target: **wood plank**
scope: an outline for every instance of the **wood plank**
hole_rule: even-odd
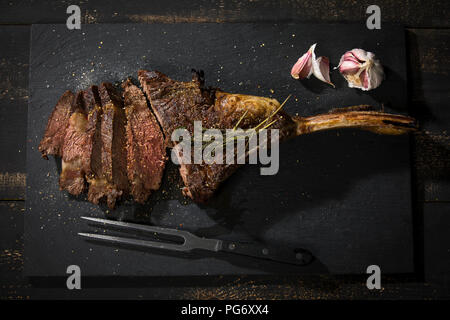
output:
[[[434,30],[408,29],[407,38],[409,57],[409,78],[410,108],[412,115],[419,119],[422,130],[414,136],[413,160],[415,168],[416,191],[418,200],[423,201],[450,201],[450,109],[447,104],[450,99],[450,91],[448,90],[450,83],[448,76],[450,71],[450,30]]]
[[[7,172],[5,173],[0,173],[0,190],[1,200],[23,200],[25,196],[26,180],[26,173],[11,173]]]
[[[450,283],[450,235],[449,231],[450,227],[450,203],[425,203],[423,217],[424,225],[423,233],[424,243],[424,263],[425,279],[429,282],[439,283],[444,282]]]
[[[22,276],[23,264],[23,225],[24,221],[23,216],[26,204],[22,201],[0,201],[0,233],[1,237],[0,246],[0,299],[5,298],[24,298],[23,291],[27,286],[26,281]]]
[[[250,1],[232,0],[228,1],[218,0],[203,0],[188,4],[182,1],[136,1],[122,0],[116,1],[98,0],[96,1],[78,1],[82,11],[83,23],[171,22],[246,22],[277,21],[326,22],[359,22],[364,24],[367,17],[366,8],[374,3],[367,0],[357,2],[349,0],[340,1],[336,0],[332,1],[323,0],[309,1],[288,0],[284,1],[272,1],[256,0]],[[390,0],[379,0],[376,4],[381,7],[382,23],[399,23],[407,26],[422,27],[450,27],[450,22],[448,18],[449,2],[444,0],[428,2],[414,1],[405,1],[400,4],[396,1]],[[3,1],[0,5],[0,24],[9,24],[20,23],[24,24],[41,23],[65,23],[67,18],[66,9],[68,5],[78,3],[57,2],[48,0],[40,1]]]
[[[0,121],[2,125],[0,127],[0,150],[2,150],[2,155],[0,158],[0,199],[23,199],[25,194],[25,154],[28,93],[28,71],[30,26],[0,26],[0,42],[2,45],[2,50],[0,50],[0,79]]]
[[[65,278],[35,278],[25,279],[24,284],[19,287],[13,284],[9,290],[10,296],[5,296],[0,294],[0,298],[35,299],[97,299],[156,300],[160,299],[211,300],[259,300],[263,299],[274,300],[278,299],[289,300],[330,300],[379,299],[383,300],[440,299],[448,299],[450,295],[450,290],[445,284],[433,283],[407,282],[401,278],[382,278],[382,290],[368,290],[365,284],[366,278],[353,278],[333,276],[322,276],[324,277],[300,278],[286,277],[279,279],[261,278],[257,279],[249,278],[239,278],[233,279],[213,277],[185,279],[176,279],[172,281],[165,279],[160,281],[152,279],[132,278],[82,278],[82,290],[66,290],[65,285]]]

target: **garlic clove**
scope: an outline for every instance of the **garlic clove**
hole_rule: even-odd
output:
[[[360,62],[350,51],[342,56],[340,61],[338,67],[337,67],[333,69],[339,68],[340,72],[343,73],[354,73],[358,71],[361,66]]]
[[[348,82],[348,86],[352,88],[358,88],[362,90],[367,91],[378,87],[384,78],[384,73],[383,68],[379,60],[375,58],[375,54],[371,52],[368,52],[362,49],[353,49],[345,53],[341,58],[338,67],[340,72]]]
[[[291,69],[291,76],[296,79],[302,79],[309,78],[313,72],[312,67],[312,55],[313,55],[316,44],[313,44],[305,54],[301,56]]]
[[[315,51],[316,44],[313,44],[306,53],[299,58],[297,62],[293,67],[291,71],[291,76],[296,79],[302,79],[309,78],[313,73],[316,78],[322,81],[331,85],[334,87],[334,84],[330,81],[329,68],[329,59],[326,57],[322,57],[316,58]]]
[[[362,86],[367,89],[369,87],[370,81],[370,77],[367,69],[360,74],[360,81]]]
[[[343,73],[350,73],[348,74],[356,73],[360,68],[360,67],[359,63],[355,63],[350,61],[344,61],[339,67],[340,72]]]
[[[352,49],[350,52],[352,56],[353,56],[358,60],[361,62],[363,62],[367,60],[367,58],[371,58],[374,56],[373,53],[369,52],[364,51],[366,50],[360,49]]]
[[[313,73],[315,77],[323,82],[327,83],[334,87],[336,86],[331,82],[329,70],[330,70],[329,65],[329,59],[326,57],[321,56],[317,59],[313,59]]]
[[[383,68],[379,60],[377,59],[373,59],[373,64],[371,68],[367,69],[368,79],[368,83],[369,81],[368,87],[373,88],[377,88],[381,84],[384,79],[385,76]]]

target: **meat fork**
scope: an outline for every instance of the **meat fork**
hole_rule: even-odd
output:
[[[127,230],[133,230],[182,238],[185,241],[181,244],[121,237],[91,233],[77,233],[81,236],[92,239],[97,240],[115,243],[132,245],[142,247],[162,249],[176,251],[189,252],[195,249],[217,252],[221,251],[231,253],[284,263],[298,265],[308,265],[313,259],[312,253],[304,249],[292,249],[285,247],[277,247],[267,246],[260,243],[252,243],[201,238],[187,231],[139,224],[111,220],[89,217],[83,217],[81,218],[94,223],[118,227]]]

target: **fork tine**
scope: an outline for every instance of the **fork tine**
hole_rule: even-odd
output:
[[[92,239],[110,242],[122,244],[134,245],[136,246],[152,248],[172,250],[181,251],[189,251],[192,249],[185,243],[180,245],[176,244],[153,241],[143,240],[128,238],[97,234],[87,233],[78,233],[80,236]]]
[[[188,238],[194,236],[190,232],[182,230],[171,229],[154,226],[145,225],[126,222],[112,220],[90,217],[85,217],[81,217],[81,218],[92,222],[102,224],[109,225],[113,225],[121,228],[138,230],[147,232],[151,232],[182,237],[186,242]]]

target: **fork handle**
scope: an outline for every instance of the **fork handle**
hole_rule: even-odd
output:
[[[296,249],[285,247],[281,247],[267,246],[260,243],[252,243],[229,241],[222,240],[222,245],[221,250],[226,252],[258,258],[268,260],[270,260],[283,263],[299,265],[308,265],[313,259],[312,253],[304,249]]]

